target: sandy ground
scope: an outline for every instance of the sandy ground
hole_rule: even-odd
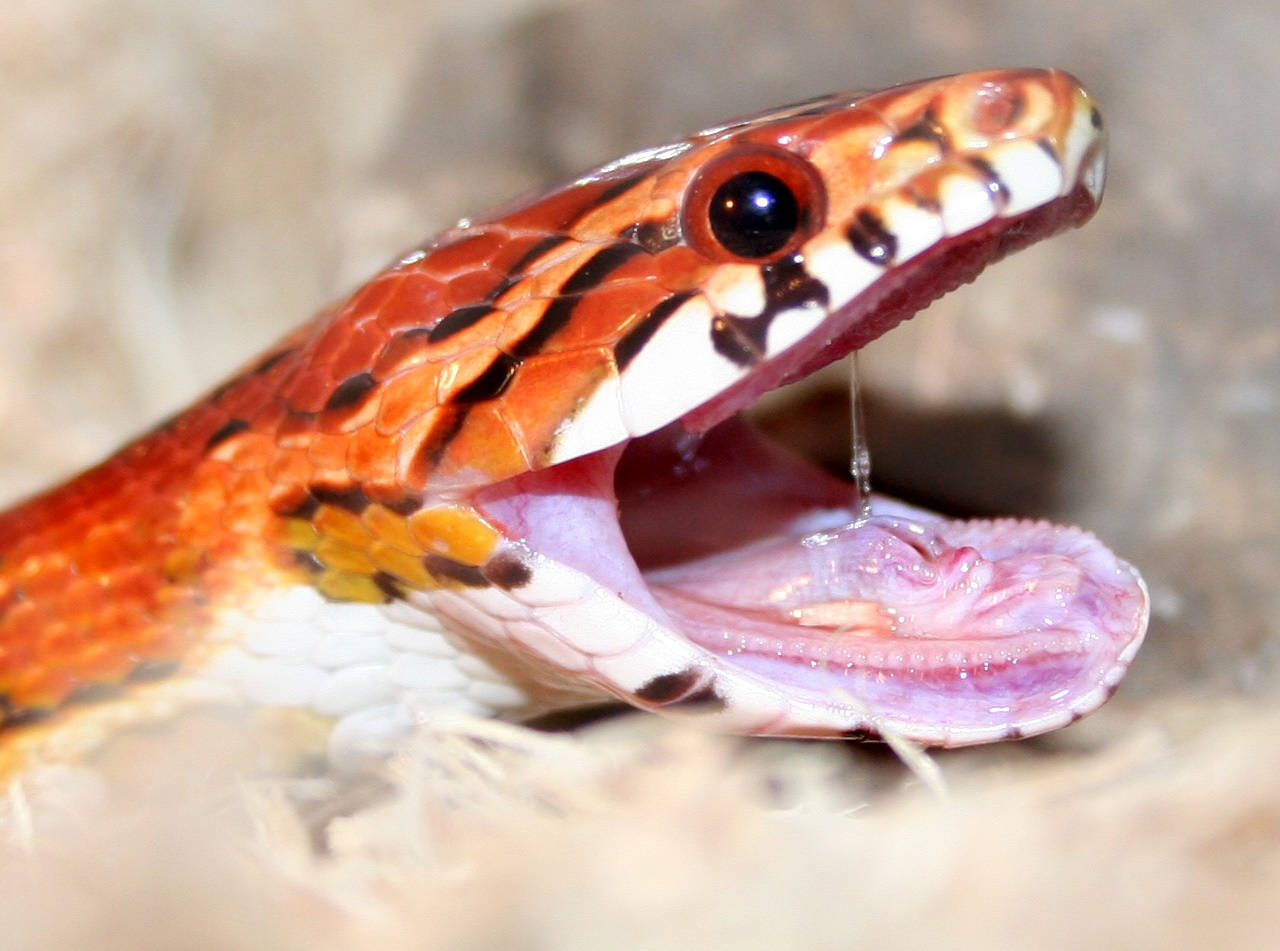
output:
[[[393,771],[395,795],[345,818],[303,824],[276,785],[216,787],[205,764],[177,758],[177,805],[158,810],[113,791],[90,791],[111,817],[88,822],[79,806],[18,809],[0,870],[4,948],[135,947],[841,947],[1263,947],[1272,936],[1280,877],[1280,629],[1280,369],[1280,167],[1277,163],[1280,10],[1270,4],[933,2],[555,2],[551,0],[330,4],[115,0],[20,0],[0,8],[0,499],[15,498],[89,463],[188,401],[324,302],[454,218],[635,148],[722,118],[833,89],[867,87],[988,65],[1059,65],[1078,73],[1100,97],[1112,134],[1112,172],[1102,213],[1086,228],[1016,257],[869,348],[860,365],[870,393],[873,464],[880,484],[959,512],[1038,514],[1089,526],[1145,571],[1154,599],[1151,635],[1122,692],[1101,714],[1047,739],[937,757],[911,770],[882,750],[707,738],[643,718],[553,738],[472,723],[438,724]],[[778,414],[825,403],[812,392]]]

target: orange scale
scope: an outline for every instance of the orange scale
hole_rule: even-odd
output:
[[[530,468],[526,447],[520,442],[499,406],[491,402],[472,405],[468,408],[462,425],[452,439],[448,441],[433,475],[445,481],[468,480],[479,476],[495,482],[526,471]]]
[[[374,320],[363,320],[356,326],[349,329],[344,338],[335,348],[331,364],[332,381],[335,387],[350,377],[367,371],[377,356],[384,348],[389,338],[388,332]]]
[[[364,429],[349,437],[346,459],[346,468],[353,481],[362,484],[375,483],[392,484],[395,478],[394,455],[387,451],[387,439],[372,429]]]
[[[245,412],[238,418],[244,418],[251,423],[253,429],[267,436],[272,439],[288,415],[287,407],[283,401],[272,394],[253,407],[247,407]]]
[[[543,234],[526,234],[510,240],[488,261],[488,267],[493,271],[500,274],[510,274],[518,265],[521,272],[528,273],[541,267],[540,261],[555,260],[573,251],[573,242],[561,243],[538,252],[534,259],[528,256],[552,236]]]
[[[108,645],[92,645],[82,654],[79,666],[86,681],[101,683],[120,683],[138,666],[138,659],[128,653],[112,650]]]
[[[253,431],[247,431],[216,447],[210,454],[211,458],[222,457],[233,472],[239,474],[260,471],[267,466],[274,456],[277,449],[269,437]]]
[[[398,374],[427,362],[431,357],[435,346],[428,340],[428,333],[425,328],[416,326],[390,338],[379,353],[375,356],[370,365],[370,371],[376,380],[384,381]]]
[[[287,411],[276,430],[275,439],[277,446],[283,449],[300,449],[305,450],[310,443],[317,428],[316,418],[314,414],[302,413]]]
[[[498,350],[488,347],[481,347],[458,353],[438,377],[436,399],[439,404],[448,404],[457,392],[462,390],[487,371],[501,354]]]
[[[51,708],[61,703],[80,682],[71,672],[38,664],[26,670],[16,672],[6,690],[11,705],[18,709]]]
[[[551,301],[547,299],[526,300],[518,305],[512,306],[506,320],[500,328],[493,345],[505,352],[509,352],[516,347],[518,343],[538,322],[545,312]]]
[[[499,230],[487,230],[475,229],[459,239],[432,250],[419,266],[433,275],[446,279],[488,261],[509,238]]]
[[[394,271],[387,271],[379,274],[358,289],[343,307],[339,317],[330,326],[350,326],[357,323],[366,315],[377,312],[397,291],[404,279],[401,273]]]
[[[646,185],[642,184],[628,190],[610,202],[586,213],[574,224],[572,234],[577,238],[584,240],[612,237],[633,222],[650,218],[664,217],[675,212],[677,204],[670,199],[654,201],[656,183],[652,181]]]
[[[399,333],[407,328],[422,325],[424,315],[436,313],[444,307],[446,281],[418,271],[405,273],[399,286],[382,304],[374,317],[378,324],[389,336]]]
[[[229,482],[229,491],[232,497],[250,499],[261,499],[272,484],[265,473],[265,465],[259,468],[234,473]]]
[[[457,308],[475,305],[486,300],[503,282],[503,274],[486,268],[476,268],[462,273],[450,279],[443,297],[444,308],[442,314]]]
[[[379,388],[373,429],[380,435],[387,436],[399,431],[424,412],[436,405],[439,378],[444,367],[438,364],[427,364],[388,380]]]
[[[588,183],[581,183],[553,191],[523,208],[509,212],[503,219],[503,224],[513,231],[527,231],[542,235],[564,231],[586,210],[596,208],[601,195],[615,187],[619,182],[643,171],[643,167],[633,167]]]
[[[313,525],[322,537],[321,542],[326,538],[359,548],[367,547],[373,537],[358,515],[333,505],[321,505],[312,520]]]
[[[569,322],[543,345],[541,353],[556,353],[585,348],[610,347],[616,343],[624,326],[641,318],[670,294],[656,282],[646,281],[604,287],[582,297],[574,307]]]
[[[562,296],[561,289],[564,283],[576,272],[608,245],[602,244],[580,245],[581,251],[563,259],[521,282],[520,286],[530,298],[554,298]],[[624,269],[620,268],[618,274]]]
[[[317,367],[313,366],[292,378],[280,390],[289,408],[296,413],[317,414],[323,409],[334,387],[334,381],[327,367]]]
[[[210,460],[197,471],[185,493],[184,506],[187,512],[207,512],[220,510],[227,503],[230,474],[223,464]]]
[[[301,449],[284,449],[276,454],[266,467],[265,474],[269,482],[276,488],[282,488],[305,485],[312,472],[313,468],[307,459],[305,451]]]
[[[611,349],[606,347],[535,356],[524,362],[502,400],[503,410],[532,459],[541,462],[554,443],[557,432],[599,383],[615,373]]]
[[[307,447],[307,459],[317,469],[336,470],[345,475],[346,464],[345,460],[347,441],[345,436],[327,433],[316,432]]]
[[[256,496],[252,500],[231,506],[223,512],[221,521],[224,527],[229,531],[248,536],[256,536],[260,533],[267,521],[269,514],[262,506]]]
[[[693,249],[683,245],[677,245],[658,254],[653,261],[652,267],[658,283],[673,293],[699,289],[714,266],[703,256]]]
[[[317,418],[317,429],[324,434],[346,436],[372,423],[376,417],[378,409],[378,399],[372,391],[361,400],[353,404],[323,411]]]

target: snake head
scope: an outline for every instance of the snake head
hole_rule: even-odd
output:
[[[1100,200],[1105,173],[1101,115],[1076,80],[1058,71],[1012,70],[943,78],[870,94],[839,94],[719,126],[679,142],[636,154],[492,216],[463,223],[390,273],[407,287],[434,280],[444,313],[432,324],[399,331],[435,345],[433,352],[405,345],[355,404],[353,418],[380,422],[398,385],[419,398],[392,400],[405,411],[376,435],[399,439],[389,493],[448,500],[475,514],[490,535],[446,581],[398,587],[396,595],[430,617],[444,617],[533,698],[608,696],[744,732],[816,736],[897,733],[926,744],[959,745],[1044,732],[1101,705],[1118,683],[1145,631],[1148,598],[1136,572],[1081,529],[1009,520],[957,522],[877,497],[866,510],[853,489],[762,439],[737,415],[758,396],[859,348],[1012,250],[1088,219]],[[378,313],[422,317],[383,292]],[[411,374],[435,365],[429,391]]]

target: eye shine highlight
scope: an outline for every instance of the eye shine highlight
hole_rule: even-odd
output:
[[[800,209],[795,195],[783,181],[765,172],[754,171],[736,174],[717,189],[708,208],[710,228],[717,239],[728,251],[745,258],[760,258],[769,256],[781,249],[788,243],[800,225]]]

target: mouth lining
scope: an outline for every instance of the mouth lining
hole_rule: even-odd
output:
[[[731,671],[811,705],[869,709],[873,719],[923,742],[953,745],[1035,733],[1061,726],[1104,702],[1136,651],[1145,625],[1145,593],[1135,572],[1081,529],[1012,520],[956,522],[876,496],[864,522],[855,488],[764,439],[737,415],[763,392],[796,380],[872,340],[1009,252],[1089,217],[1095,198],[1083,187],[1017,218],[1001,220],[939,245],[828,317],[812,335],[713,399],[654,433],[483,489],[474,502],[511,539],[592,579],[600,595],[614,597],[698,648],[708,666]],[[640,706],[657,706],[642,692],[605,682],[604,688]],[[799,723],[767,730],[817,736],[831,731]]]

